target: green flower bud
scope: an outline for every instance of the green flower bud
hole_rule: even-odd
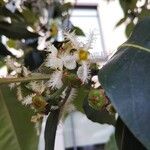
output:
[[[47,103],[43,97],[44,96],[39,95],[35,95],[32,99],[32,104],[35,109],[40,110],[44,110],[46,105],[47,105]]]
[[[89,105],[92,107],[97,110],[101,110],[106,104],[106,101],[104,96],[100,90],[98,89],[92,89],[89,94],[88,101],[89,101]]]

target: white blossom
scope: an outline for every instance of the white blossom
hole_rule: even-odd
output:
[[[62,70],[63,68],[64,65],[67,69],[71,70],[76,68],[76,60],[75,56],[67,53],[68,52],[64,53],[61,53],[59,54],[57,49],[52,45],[49,45],[49,52],[51,52],[47,57],[45,64],[45,66],[49,67],[53,69],[57,69]]]
[[[76,50],[77,49],[81,46],[81,44],[78,40],[75,34],[75,32],[70,32],[72,33],[66,32],[65,31],[64,35],[67,40],[71,41],[71,42]]]
[[[36,95],[34,94],[30,94],[32,95],[27,95],[24,99],[23,97],[22,104],[24,105],[28,105],[32,104],[32,98]]]
[[[24,78],[25,77],[27,77],[31,72],[24,66],[22,68]]]
[[[61,88],[63,84],[62,79],[62,75],[63,75],[62,71],[56,70],[58,71],[56,71],[52,73],[49,81],[46,82],[48,83],[46,83],[48,87],[51,87],[53,89],[60,89]]]
[[[44,64],[48,67],[52,68],[53,69],[57,69],[62,70],[63,66],[63,62],[60,58],[54,57],[48,57],[46,63]],[[49,58],[49,59],[48,60],[48,58]]]
[[[45,90],[46,86],[45,87],[44,81],[39,82],[33,81],[31,82],[26,86],[36,93],[42,94]]]
[[[90,32],[90,33],[85,44],[84,45],[84,49],[91,49],[94,42],[96,38],[96,33],[95,35],[94,31]]]
[[[69,55],[65,54],[62,56],[63,65],[68,69],[71,70],[76,68],[76,60],[75,56],[71,55],[67,54]]]
[[[89,65],[85,63],[83,63],[78,69],[77,71],[77,75],[79,79],[81,79],[82,82],[85,83],[90,79],[90,72]]]

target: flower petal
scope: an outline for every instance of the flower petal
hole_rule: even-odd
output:
[[[87,82],[90,78],[90,73],[89,66],[85,63],[83,63],[82,66],[79,67],[77,72],[77,76],[81,79],[83,83]]]
[[[52,56],[48,57],[47,57],[46,61],[45,66],[49,67],[53,69],[58,69],[62,70],[63,66],[63,62],[60,58],[54,57],[50,57]]]
[[[67,55],[62,58],[63,62],[64,65],[67,69],[72,70],[76,68],[76,64],[75,57],[71,55]]]
[[[52,88],[55,89],[60,89],[61,88],[63,84],[62,79],[62,71],[55,71],[51,76],[50,80],[48,81],[47,82],[47,86]]]

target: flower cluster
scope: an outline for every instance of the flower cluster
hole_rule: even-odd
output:
[[[65,33],[65,38],[66,40],[60,49],[58,49],[53,45],[49,43],[46,50],[48,53],[47,60],[46,58],[45,66],[50,68],[54,70],[49,81],[47,83],[48,86],[54,88],[54,89],[58,89],[62,87],[63,83],[63,81],[62,80],[66,73],[70,73],[68,72],[73,70],[73,71],[77,76],[77,77],[82,83],[83,84],[87,84],[90,79],[91,76],[90,75],[91,69],[90,71],[91,64],[95,63],[98,59],[98,57],[93,57],[96,56],[90,52],[92,43],[92,40],[94,35],[93,32],[90,36],[89,40],[85,44],[80,42],[79,41],[75,35],[73,31],[72,33]]]
[[[41,120],[44,115],[48,113],[57,109],[62,109],[62,106],[65,111],[69,112],[75,109],[75,108],[72,102],[75,100],[79,93],[78,94],[80,88],[83,87],[88,89],[90,87],[92,68],[93,64],[102,58],[98,58],[95,54],[91,53],[93,40],[95,34],[91,33],[86,43],[83,43],[76,37],[74,32],[70,33],[65,31],[64,36],[64,40],[59,47],[56,48],[50,41],[46,41],[42,44],[45,44],[42,49],[39,49],[40,53],[42,51],[46,52],[47,57],[44,62],[40,67],[37,72],[32,72],[27,69],[24,65],[11,58],[10,56],[6,58],[6,63],[10,72],[9,77],[18,78],[19,79],[25,78],[29,81],[19,80],[24,82],[23,83],[18,81],[17,83],[13,83],[12,87],[16,87],[17,91],[17,96],[19,100],[23,105],[31,107],[35,111],[35,115],[31,119],[32,122],[37,122]],[[42,37],[38,38],[42,40]],[[40,41],[39,39],[39,44],[41,44]]]

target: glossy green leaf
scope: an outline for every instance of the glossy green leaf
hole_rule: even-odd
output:
[[[150,133],[149,135],[150,127],[150,110],[149,112],[150,104],[150,100],[149,102],[150,96],[150,52],[148,51],[150,48],[150,17],[149,17],[138,23],[129,39],[125,44],[132,44],[129,46],[125,46],[124,44],[120,47],[116,53],[109,61],[99,72],[99,80],[107,95],[124,122],[132,133],[137,137],[148,150],[150,149]]]
[[[27,30],[27,26],[23,23],[21,22],[15,23],[11,23],[11,24],[7,22],[2,22],[1,20],[0,25],[0,34],[7,36],[8,38],[17,39],[24,39],[38,37],[38,34],[36,33],[31,32]]]
[[[26,108],[23,106],[16,100],[14,92],[9,90],[9,88],[5,86],[1,86],[0,89],[0,150],[37,150],[38,137],[37,136],[36,131],[34,127],[33,123],[30,122],[30,119],[33,113],[27,108]]]
[[[120,19],[115,26],[116,27],[120,26],[122,24],[126,21],[127,17],[123,17],[125,18]]]
[[[122,8],[124,12],[124,14],[127,14],[127,12],[129,9],[132,10],[136,7],[137,0],[119,0],[120,5]]]
[[[135,25],[133,24],[135,23],[131,22],[126,26],[126,28],[125,32],[127,37],[129,37],[133,30]]]
[[[85,36],[84,32],[78,27],[77,26],[73,26],[72,31],[74,31],[76,35],[81,36]]]
[[[24,19],[22,15],[19,11],[17,11],[13,13],[10,11],[4,6],[0,6],[0,16],[6,18],[4,17],[9,17],[14,21],[19,22],[20,21],[24,21]]]
[[[9,51],[8,50],[5,45],[0,42],[0,56],[4,56],[11,55],[13,54]]]
[[[116,140],[119,150],[146,150],[146,149],[134,136],[127,127],[122,121],[120,118],[120,116],[117,121],[115,134]]]
[[[27,8],[23,10],[22,15],[23,15],[25,20],[27,24],[31,25],[35,24],[38,18],[38,16],[33,12],[31,12],[33,11]]]
[[[146,7],[143,7],[141,12],[140,13],[138,17],[140,20],[147,16],[150,16],[150,10],[145,8]]]
[[[47,119],[45,129],[45,150],[54,150],[55,143],[55,139],[57,126],[59,119],[59,115],[60,111],[59,109],[51,112],[50,113]]]
[[[85,113],[88,118],[89,119],[93,121],[93,122],[97,122],[103,124],[105,123],[113,125],[115,124],[115,116],[111,115],[105,110],[101,110],[99,111],[94,109],[90,106],[88,102],[88,98],[86,98],[84,99],[83,108]]]

